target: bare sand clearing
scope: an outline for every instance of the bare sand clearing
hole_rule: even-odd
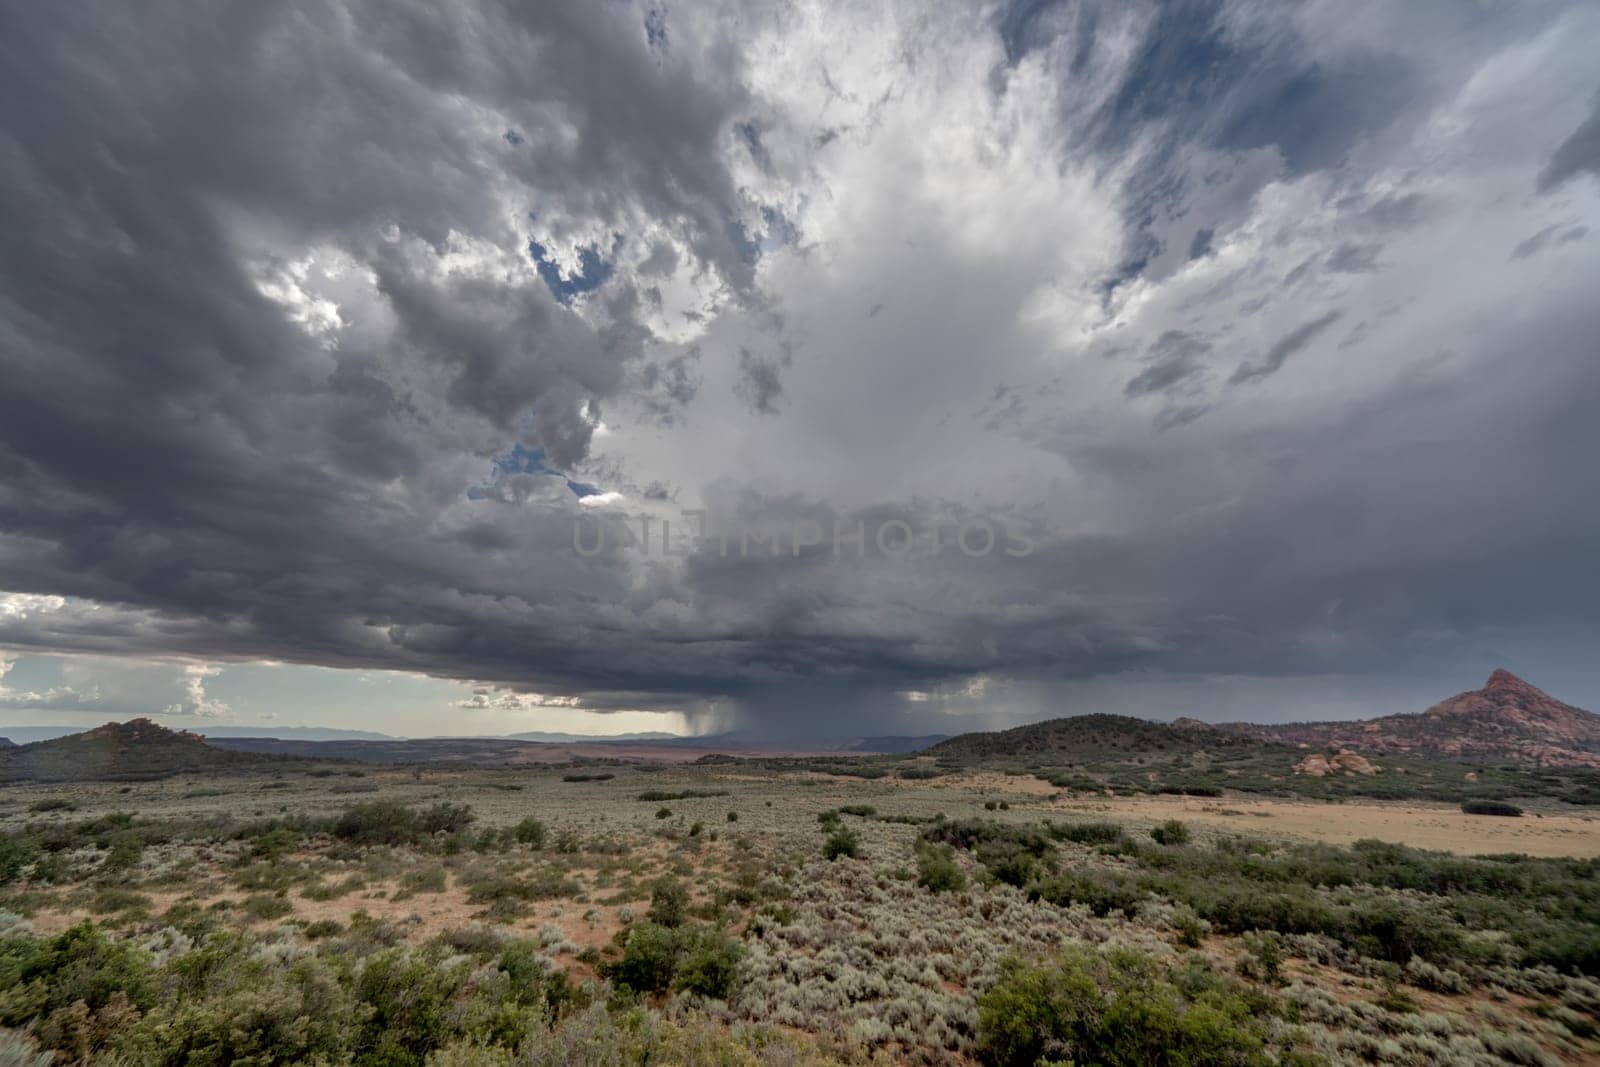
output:
[[[1161,795],[1157,796],[1073,798],[1052,802],[1051,810],[1103,817],[1161,821],[1173,818],[1212,828],[1345,844],[1367,838],[1463,854],[1524,853],[1535,856],[1600,857],[1600,814],[1525,815],[1518,818],[1467,815],[1454,806],[1372,801],[1326,802],[1238,798],[1202,798]],[[984,793],[1003,793],[1038,798],[1055,795],[1060,790],[1033,776],[982,772],[949,776],[932,786]],[[903,783],[927,787],[929,782]]]
[[[1346,802],[1339,804],[1303,801],[1165,796],[1142,796],[1061,800],[1050,806],[1057,811],[1158,821],[1175,818],[1200,826],[1345,844],[1366,838],[1464,854],[1521,853],[1538,856],[1600,857],[1600,817],[1593,815],[1527,815],[1517,818],[1466,815],[1455,808],[1418,804]]]

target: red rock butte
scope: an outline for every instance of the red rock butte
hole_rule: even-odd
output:
[[[1542,765],[1600,767],[1600,716],[1560,701],[1503,668],[1494,670],[1480,690],[1462,692],[1420,712],[1349,722],[1300,723],[1276,725],[1226,724],[1223,728],[1261,738],[1317,748],[1347,747],[1365,753],[1432,755],[1450,759]]]

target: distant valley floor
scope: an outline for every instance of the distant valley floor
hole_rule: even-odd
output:
[[[1454,805],[1352,799],[1337,803],[1311,800],[1261,799],[1233,796],[1217,798],[1164,795],[1061,798],[1048,805],[1056,813],[1158,822],[1172,818],[1218,830],[1344,844],[1371,839],[1467,855],[1517,853],[1545,857],[1600,858],[1600,811],[1553,814],[1528,813],[1518,819],[1464,814]],[[1058,792],[1048,783],[1034,776],[984,772],[951,776],[919,786],[998,796],[1023,796],[1036,803]]]

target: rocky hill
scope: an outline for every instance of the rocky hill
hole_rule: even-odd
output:
[[[109,723],[85,732],[0,750],[0,782],[33,781],[117,780],[129,781],[156,779],[179,773],[260,765],[264,757],[214,748],[199,734],[168,729],[142,717],[120,723]]]
[[[1558,767],[1600,767],[1600,715],[1564,703],[1505,670],[1496,669],[1481,689],[1461,693],[1418,713],[1392,715],[1368,720],[1267,725],[1247,723],[1221,724],[1218,729],[1242,736],[1310,748],[1346,749],[1365,754],[1402,754],[1455,761]]]
[[[1204,748],[1251,747],[1250,738],[1231,734],[1221,734],[1202,723],[1187,719],[1168,724],[1124,716],[1105,714],[1088,714],[1044,721],[995,732],[973,732],[953,737],[925,749],[927,754],[957,759],[983,759],[993,757],[1067,755],[1090,758],[1098,754],[1172,752]]]

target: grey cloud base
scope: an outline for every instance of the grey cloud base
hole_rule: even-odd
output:
[[[390,668],[580,698],[594,710],[667,707],[753,729],[910,732],[946,713],[1067,711],[1059,694],[1124,674],[1177,679],[1469,673],[1506,648],[1560,650],[1595,633],[1600,313],[1582,281],[1600,274],[1593,72],[1576,42],[1598,26],[1592,7],[1417,5],[1353,17],[1325,3],[1266,13],[1246,4],[1013,4],[989,22],[954,2],[916,10],[651,9],[630,4],[305,4],[263,6],[25,5],[0,16],[0,592],[63,596],[63,605],[0,613],[0,648]],[[573,523],[599,513],[679,521],[687,508],[749,523],[899,521],[921,532],[981,517],[1024,524],[1038,541],[1026,558],[817,553],[660,559],[620,544],[591,559],[572,551]]]

